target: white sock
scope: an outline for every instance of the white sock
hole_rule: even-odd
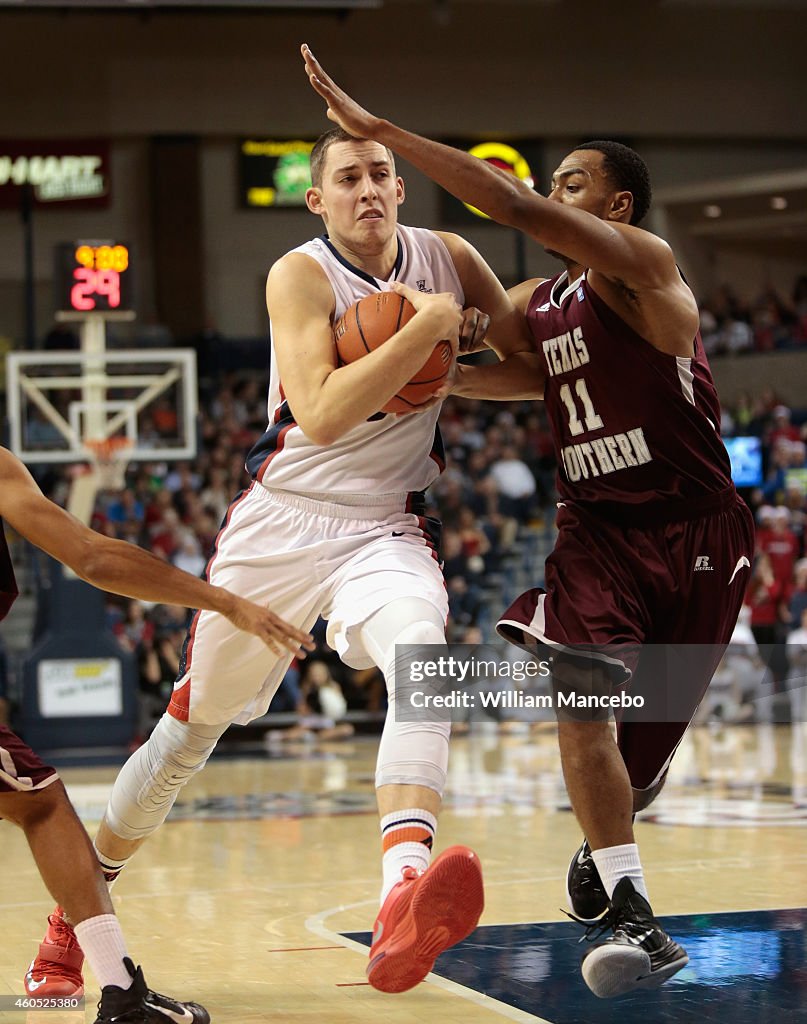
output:
[[[75,932],[82,950],[101,988],[111,985],[127,990],[131,987],[133,981],[122,960],[128,955],[124,938],[119,922],[114,914],[106,914],[87,919],[74,927]]]
[[[633,843],[605,848],[592,851],[592,856],[607,894],[610,899],[619,880],[624,877],[630,878],[635,890],[648,900],[648,896],[644,878],[637,844]]]
[[[125,866],[128,862],[128,858],[124,860],[114,860],[100,853],[94,842],[93,847],[95,854],[103,873],[108,889],[111,891],[114,884]]]
[[[436,817],[424,809],[411,808],[389,813],[382,818],[380,824],[384,851],[382,859],[383,878],[380,900],[382,905],[391,889],[401,880],[404,867],[411,867],[422,873],[428,868],[437,824]]]

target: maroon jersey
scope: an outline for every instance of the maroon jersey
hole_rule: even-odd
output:
[[[14,733],[7,727],[0,724],[0,793],[15,792],[28,792],[44,788],[58,779],[55,769],[46,764]],[[0,521],[0,619],[5,618],[18,594],[16,582],[1,519]]]
[[[728,454],[719,435],[720,405],[699,334],[694,339],[694,357],[676,357],[660,352],[631,329],[594,291],[585,276],[564,287],[565,273],[539,285],[528,303],[527,318],[537,350],[543,353],[546,370],[545,406],[551,423],[559,469],[560,498],[589,503],[612,503],[616,507],[675,502],[692,503],[732,488]]]
[[[18,594],[16,580],[3,528],[2,520],[0,520],[0,620],[5,618]]]
[[[0,724],[0,794],[11,792],[29,792],[42,789],[56,781],[59,777],[54,768],[44,763],[34,751],[8,727]]]

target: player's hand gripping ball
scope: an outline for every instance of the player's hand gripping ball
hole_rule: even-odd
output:
[[[382,291],[365,297],[349,308],[339,320],[333,331],[340,366],[350,364],[385,343],[415,315],[416,309],[406,298],[390,291]],[[451,367],[452,347],[448,339],[438,342],[426,362],[407,384],[382,407],[381,411],[388,413],[400,413],[409,412],[429,399],[438,389],[445,379]]]

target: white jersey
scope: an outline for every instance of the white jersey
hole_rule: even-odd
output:
[[[439,405],[421,413],[400,416],[380,413],[353,428],[328,447],[310,441],[297,424],[283,392],[274,349],[272,345],[270,386],[268,399],[269,427],[246,459],[249,473],[267,488],[301,493],[355,496],[399,495],[425,490],[444,469],[444,452],[437,424]],[[464,307],[464,293],[454,263],[444,242],[430,230],[399,225],[397,229],[399,247],[394,269],[388,280],[379,280],[349,263],[326,237],[316,238],[292,250],[314,258],[326,273],[335,295],[334,323],[352,304],[374,292],[389,290],[396,280],[426,293],[452,292],[460,305]]]

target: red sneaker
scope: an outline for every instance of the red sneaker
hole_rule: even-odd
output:
[[[402,881],[396,884],[387,897],[376,918],[366,974],[371,985],[378,990],[390,993],[406,992],[424,979],[441,953],[463,939],[475,929],[484,907],[482,871],[477,855],[466,846],[454,846],[443,852],[423,874],[412,868],[404,868]]]
[[[28,996],[67,997],[83,998],[84,984],[81,970],[84,958],[73,928],[64,918],[64,911],[58,905],[48,920],[48,928],[38,954],[31,964],[25,978],[24,985]]]

